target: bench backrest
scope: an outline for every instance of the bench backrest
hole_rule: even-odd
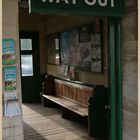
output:
[[[93,92],[93,88],[91,87],[86,86],[75,83],[73,83],[66,81],[56,79],[54,80],[55,92],[56,96],[59,96],[75,102],[76,102],[85,106],[88,107],[88,101],[91,96],[92,96]]]

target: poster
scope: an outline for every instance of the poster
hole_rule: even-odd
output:
[[[75,80],[75,67],[74,66],[70,66],[69,72],[70,76],[70,80]]]
[[[79,70],[84,71],[89,71],[90,73],[91,69],[91,45],[90,32],[93,30],[90,30],[90,27],[92,26],[88,25],[84,25],[86,26],[82,26],[79,30],[79,42],[80,54],[79,69]]]
[[[91,61],[91,43],[89,42],[84,42],[79,44],[80,48],[80,61]]]
[[[101,74],[102,70],[101,68],[102,64],[101,66],[101,60],[97,59],[94,59],[91,63],[91,71],[94,72],[100,72]]]
[[[78,65],[80,60],[80,54],[79,39],[79,34],[78,29],[73,29],[69,32],[69,36],[70,48],[70,64],[73,65]]]
[[[101,73],[102,71],[102,54],[101,50],[102,52],[101,47],[101,37],[99,33],[96,33],[92,35],[91,38],[91,60],[92,58],[91,67],[91,72],[97,72]]]
[[[91,41],[90,36],[90,31],[91,33],[90,26],[88,25],[84,25],[86,26],[82,26],[79,31],[79,41],[80,53],[80,57],[81,57],[80,61],[91,61],[91,43],[90,39]]]
[[[103,73],[102,72],[102,47],[101,32],[101,22],[100,20],[96,19],[94,23],[95,28],[95,32],[93,33],[91,33],[91,72]]]
[[[60,42],[57,32],[56,34],[52,34],[47,36],[47,58],[48,64],[59,65],[60,63],[60,53],[59,46]]]
[[[15,51],[14,44],[14,40],[12,39],[3,39],[2,44],[2,64],[5,65],[15,64],[16,60]]]
[[[10,67],[4,67],[4,71],[3,69],[4,75],[4,89],[7,90],[16,90],[16,66],[12,66]]]
[[[67,76],[68,74],[69,69],[69,65],[62,64],[61,69],[61,73],[65,75],[63,76]]]
[[[69,40],[70,42],[69,37],[69,32],[65,32],[61,33],[60,37],[61,51],[61,58],[62,64],[70,64],[71,59],[70,54],[70,44]]]
[[[98,19],[97,18],[94,22],[89,24],[83,25],[77,28],[74,28],[66,32],[61,33],[60,41],[61,53],[61,59],[62,64],[73,66],[77,67],[77,70],[84,71],[93,72],[97,72],[101,73],[102,71],[102,38],[101,21]]]
[[[69,66],[69,64],[73,65],[77,65],[79,64],[80,56],[79,40],[79,34],[78,29],[72,29],[72,30],[65,32],[61,33],[60,41],[61,47],[61,59],[63,64],[68,64]]]

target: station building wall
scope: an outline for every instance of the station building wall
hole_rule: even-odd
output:
[[[44,15],[27,15],[18,10],[18,0],[4,0],[3,3],[3,38],[13,38],[15,41],[16,55],[17,61],[15,65],[17,66],[17,93],[21,103],[20,67],[19,56],[19,31],[39,31],[40,39],[40,68],[41,73],[47,72],[49,74],[63,75],[60,72],[61,67],[59,66],[48,65],[46,56],[47,52],[46,45],[46,34],[51,33],[58,31],[63,31],[68,28],[74,27],[82,24],[89,23],[95,19],[92,17],[77,17],[75,23],[75,17],[60,17],[62,16],[47,17]],[[137,0],[129,1],[130,0],[125,0],[125,15],[122,20],[122,65],[123,63],[122,76],[123,81],[122,87],[123,91],[122,94],[123,100],[122,98],[123,108],[122,107],[123,115],[123,140],[138,140],[138,132],[137,128],[138,120],[138,105],[137,101],[138,93],[138,87],[137,83],[138,71],[137,72],[138,65],[137,56],[138,58],[137,49],[138,51],[137,38],[137,14],[138,16],[137,7]],[[8,140],[12,139],[17,140],[23,140],[23,131],[22,114],[11,119],[9,118],[3,117],[3,140]],[[105,47],[103,51],[105,55],[104,56],[104,74],[96,74],[84,72],[79,72],[80,77],[80,81],[85,82],[99,84],[103,84],[107,86],[108,77],[107,73],[108,69],[107,55],[107,38],[104,38]],[[108,19],[104,18],[104,33],[107,37],[107,20]],[[59,22],[61,24],[55,24]]]
[[[137,140],[138,138],[138,92],[138,34],[138,25],[137,23],[138,21],[137,0],[132,1],[126,0],[125,1],[125,16],[123,17],[122,24],[122,62],[123,66],[122,73],[123,77],[122,78],[122,90],[123,96],[122,94],[123,100],[122,98],[123,108],[123,136],[124,140]]]

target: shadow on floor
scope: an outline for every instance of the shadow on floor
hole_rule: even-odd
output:
[[[25,122],[23,122],[24,130],[24,140],[35,140],[33,139],[38,140],[48,140],[40,134],[40,133],[35,130],[29,125]]]
[[[48,129],[48,125],[52,124],[56,126],[52,128],[55,129],[56,132],[58,132],[58,130],[64,130],[59,133],[62,134],[66,132],[66,133],[70,134],[69,133],[75,137],[81,138],[79,139],[69,139],[72,140],[95,140],[95,139],[89,136],[88,133],[88,126],[87,119],[81,117],[76,115],[75,117],[73,113],[74,112],[70,112],[70,114],[67,119],[62,118],[61,114],[61,110],[58,108],[52,108],[48,107],[44,108],[42,104],[24,104],[23,103],[23,117],[25,113],[25,117],[24,128],[25,137],[25,140],[31,140],[35,138],[35,140],[51,140],[49,139],[47,139],[40,134],[38,130],[38,133],[36,128],[36,130],[31,127],[33,126],[34,128],[36,124],[34,120],[33,119],[37,119],[35,117],[36,117],[35,115],[33,116],[34,118],[31,120],[28,119],[30,118],[29,114],[35,114],[39,114],[41,115],[37,115],[39,119],[42,119],[40,120],[44,122],[42,123],[47,123],[47,127],[45,129],[46,132],[44,133],[49,133],[50,129],[49,127]],[[31,139],[28,139],[26,138],[30,136],[31,134]],[[32,121],[34,121],[32,126],[32,123],[29,122]],[[59,135],[58,133],[55,135]],[[26,112],[24,112],[24,111],[28,111]],[[56,127],[57,127],[59,128],[57,129]],[[26,116],[27,113],[27,118]],[[53,133],[55,132],[50,132]],[[51,125],[50,127],[52,127]],[[48,136],[46,137],[48,138]]]

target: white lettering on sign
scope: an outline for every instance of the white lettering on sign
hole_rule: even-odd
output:
[[[53,0],[49,0],[49,3],[53,3]],[[46,0],[42,0],[42,2],[46,2]]]
[[[71,1],[74,3],[72,4],[76,4],[76,0]]]
[[[67,0],[56,0],[56,3],[61,3],[59,2],[63,1],[67,4],[69,4],[69,1]]]
[[[105,0],[103,1],[105,2],[101,2],[104,0],[99,0],[98,0],[99,4],[99,5],[105,7],[103,6],[107,6],[107,0]]]
[[[114,0],[111,0],[111,7],[114,7]]]
[[[89,0],[85,0],[85,3],[88,5],[93,6],[96,2],[96,0],[90,1],[89,3]]]
[[[110,2],[110,6],[113,7],[114,7],[114,0],[84,0],[86,5],[93,6],[97,3],[102,7],[104,7],[108,5],[108,2]],[[64,3],[66,4],[74,4],[75,5],[76,4],[76,0],[42,0],[42,2],[56,3],[66,2]]]

